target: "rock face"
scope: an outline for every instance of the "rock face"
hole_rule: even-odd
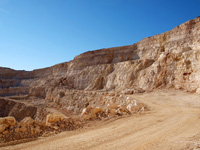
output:
[[[200,16],[176,27],[170,31],[161,34],[146,38],[135,44],[127,46],[103,49],[87,52],[75,57],[72,61],[60,64],[47,68],[30,71],[18,71],[7,68],[0,67],[0,97],[7,97],[0,99],[0,117],[4,117],[8,115],[12,115],[19,121],[26,117],[31,117],[34,119],[44,120],[47,114],[52,112],[53,108],[65,114],[80,114],[85,107],[92,104],[94,108],[98,105],[119,102],[123,102],[124,95],[120,97],[120,94],[140,92],[157,88],[173,88],[200,93],[200,34]],[[101,93],[93,93],[93,91],[97,91]]]
[[[13,116],[18,120],[18,121],[23,119],[24,118],[30,116],[30,117],[35,118],[36,116],[37,110],[38,112],[37,107],[33,106],[29,106],[24,104],[20,102],[12,101],[14,100],[8,100],[3,98],[1,99],[0,100],[0,117]]]
[[[9,126],[4,122],[0,118],[0,141],[11,141],[17,139],[29,138],[33,136],[41,136],[43,127],[53,130],[59,130],[64,129],[71,130],[80,127],[79,122],[69,117],[80,116],[86,119],[100,119],[107,117],[141,112],[149,108],[144,104],[130,98],[125,94],[142,93],[157,88],[173,88],[193,92],[200,93],[200,16],[176,27],[170,31],[144,39],[137,43],[127,46],[103,49],[87,52],[75,57],[72,61],[60,64],[47,68],[30,71],[18,71],[7,68],[0,67],[0,117],[12,116],[16,119],[17,123]],[[46,126],[36,121],[46,121]]]
[[[200,17],[189,21],[179,26],[168,32],[144,39],[136,44],[129,46],[101,50],[84,53],[76,57],[73,62],[76,69],[80,69],[74,75],[71,71],[72,76],[80,83],[73,82],[73,87],[81,89],[118,89],[122,89],[138,87],[146,90],[156,88],[161,86],[168,87],[174,87],[178,89],[184,89],[190,91],[195,91],[199,86],[199,73],[200,45]],[[67,76],[71,82],[70,74]]]
[[[200,73],[199,69],[200,63],[200,17],[189,21],[176,27],[170,31],[144,39],[139,42],[129,46],[118,47],[86,52],[74,58],[74,60],[69,62],[56,65],[52,67],[29,72],[23,71],[17,71],[6,68],[0,68],[0,85],[1,89],[0,93],[2,96],[9,95],[14,95],[11,89],[3,95],[1,91],[6,88],[20,87],[25,89],[18,92],[20,94],[28,93],[25,88],[36,87],[44,87],[51,86],[56,87],[63,86],[68,89],[91,90],[118,90],[130,88],[141,88],[147,90],[159,87],[173,87],[177,89],[182,89],[194,92],[200,87],[200,82],[199,77]],[[30,90],[31,92],[36,90]]]

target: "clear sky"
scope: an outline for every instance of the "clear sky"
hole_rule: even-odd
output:
[[[144,38],[167,31],[191,19],[193,19],[200,15],[200,0],[0,0],[0,66],[7,67],[19,70],[30,70],[47,67],[63,62],[72,60],[76,56],[86,51],[119,46],[130,45],[139,41]]]

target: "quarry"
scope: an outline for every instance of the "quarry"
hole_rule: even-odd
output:
[[[15,70],[8,68],[0,67],[0,149],[21,149],[25,150],[38,149],[56,149],[61,150],[67,147],[70,149],[196,149],[200,148],[200,48],[200,16],[182,24],[167,32],[146,38],[133,45],[103,49],[86,52],[77,56],[71,61],[55,65],[51,67],[31,71]]]

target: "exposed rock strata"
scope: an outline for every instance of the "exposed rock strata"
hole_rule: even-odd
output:
[[[13,140],[41,136],[43,126],[36,121],[43,121],[47,118],[46,122],[55,130],[63,128],[71,129],[75,123],[74,121],[69,119],[67,121],[63,118],[67,117],[81,115],[86,119],[100,119],[114,115],[129,114],[133,112],[138,112],[148,110],[147,106],[129,98],[126,94],[140,93],[157,88],[172,88],[184,90],[200,94],[200,17],[184,23],[170,31],[144,39],[139,42],[129,46],[110,48],[87,52],[75,57],[72,61],[60,64],[47,68],[30,71],[18,71],[7,68],[0,67],[0,98],[0,117],[14,116],[18,122],[17,125],[7,127],[4,123],[0,127],[1,132],[0,137],[4,142]],[[22,128],[22,124],[28,124],[32,124],[28,127]],[[24,133],[18,132],[18,130],[23,130]],[[34,121],[29,118],[25,118],[30,116]]]
[[[0,88],[19,87],[34,87],[32,86],[43,87],[51,86],[56,87],[63,86],[68,89],[91,90],[97,90],[101,89],[106,90],[119,90],[129,88],[141,88],[147,90],[159,87],[174,87],[178,89],[182,89],[194,92],[200,87],[199,75],[200,43],[200,17],[197,18],[184,23],[170,31],[144,39],[137,43],[129,46],[118,47],[98,50],[84,53],[74,58],[74,60],[66,63],[59,64],[49,68],[35,70],[30,72],[22,71],[17,71],[6,68],[0,68]],[[3,96],[6,94],[0,94]]]
[[[6,97],[8,96],[15,100],[1,99],[1,104],[2,109],[1,116],[12,115],[16,117],[19,120],[26,117],[17,113],[12,113],[12,110],[35,110],[28,115],[36,119],[44,120],[45,116],[46,115],[53,110],[58,110],[65,114],[70,113],[73,115],[80,114],[85,105],[89,104],[95,107],[99,104],[112,102],[124,103],[123,98],[126,96],[120,96],[119,92],[129,89],[129,92],[151,90],[159,87],[180,89],[192,92],[200,93],[200,35],[200,17],[197,18],[184,23],[170,31],[144,39],[139,42],[129,46],[110,48],[87,52],[75,57],[72,61],[60,64],[47,68],[30,71],[18,71],[7,68],[0,67],[0,96]],[[115,91],[119,96],[111,95],[105,95],[106,91]],[[103,93],[98,94],[97,92],[91,93],[88,91],[98,91]]]

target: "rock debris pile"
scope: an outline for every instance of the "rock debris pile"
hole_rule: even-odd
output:
[[[57,132],[58,133],[62,131],[70,130],[74,130],[79,128],[82,127],[86,120],[96,120],[96,119],[100,120],[111,117],[116,116],[128,115],[134,113],[139,113],[149,109],[142,103],[140,103],[135,100],[130,100],[129,96],[127,98],[127,102],[131,102],[128,105],[122,104],[113,103],[108,105],[104,107],[97,107],[87,106],[86,108],[82,109],[82,113],[79,115],[75,117],[67,117],[63,114],[57,113],[52,113],[47,115],[46,118],[46,122],[36,121],[34,120],[30,117],[26,117],[22,120],[18,122],[17,122],[15,118],[11,116],[7,117],[0,118],[0,144],[3,145],[10,142],[14,144],[21,142],[19,141],[27,140],[31,140],[38,137],[42,136],[46,136],[51,133],[53,132]]]
[[[74,130],[81,127],[82,125],[79,120],[78,120],[74,118],[63,118],[61,114],[49,114],[46,119],[46,123],[45,123],[38,121],[33,120],[31,117],[27,117],[22,120],[19,122],[16,121],[14,117],[8,117],[0,118],[0,146],[2,146],[6,144],[6,143],[10,144],[14,144],[19,143],[21,142],[35,139],[40,136],[47,136],[52,133],[58,133],[62,131],[65,131]]]

